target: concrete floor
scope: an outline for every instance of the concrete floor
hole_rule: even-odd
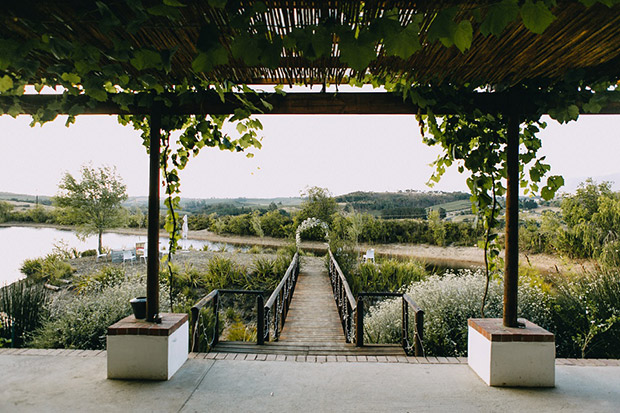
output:
[[[615,412],[620,411],[620,366],[556,366],[556,387],[551,389],[488,388],[466,364],[428,364],[345,362],[313,363],[289,361],[252,361],[191,359],[167,382],[106,380],[106,358],[103,352],[99,356],[71,357],[52,355],[17,355],[0,353],[0,412],[108,412],[125,411],[188,412],[301,411],[324,412],[334,411],[377,412],[385,411],[398,412],[418,411],[427,412],[518,412],[525,411],[548,412],[562,411]]]

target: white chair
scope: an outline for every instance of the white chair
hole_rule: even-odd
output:
[[[108,253],[101,253],[97,252],[96,258],[96,262],[97,262],[101,259],[100,258],[106,259],[108,257]]]
[[[364,262],[372,261],[374,264],[375,260],[375,251],[374,249],[371,249],[367,250],[366,254],[363,255]]]
[[[134,262],[136,262],[136,255],[134,250],[123,250],[123,263],[127,261]]]

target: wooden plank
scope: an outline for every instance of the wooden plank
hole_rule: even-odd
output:
[[[338,114],[342,115],[363,114],[397,114],[410,115],[418,113],[419,107],[395,94],[387,92],[346,92],[340,93],[292,92],[285,95],[280,95],[273,93],[264,93],[254,96],[245,96],[259,108],[263,107],[260,103],[260,99],[267,101],[273,106],[273,110],[259,109],[252,111],[256,114],[308,114],[321,115]],[[75,114],[75,108],[79,107],[79,114],[150,114],[151,106],[140,105],[136,102],[151,101],[136,93],[134,99],[135,104],[129,104],[123,108],[114,102],[114,94],[109,94],[106,102],[95,102],[85,96],[40,95],[34,94],[17,97],[11,96],[0,96],[0,110],[7,112],[17,99],[22,108],[21,114],[32,114],[51,105],[60,107],[60,114]],[[189,114],[231,114],[241,105],[232,93],[226,94],[224,101],[214,92],[204,91],[193,93],[188,93],[182,96],[166,95],[171,105],[162,109],[162,114],[184,115]],[[481,92],[460,96],[465,107],[496,113],[505,106],[507,100],[504,93],[494,93]],[[518,96],[515,103],[526,110],[532,106],[527,104],[535,99],[544,100],[545,96],[539,93]],[[620,103],[607,103],[601,110],[599,114],[620,114]],[[455,110],[450,106],[451,100],[443,107],[437,105],[433,107],[434,114],[453,114]]]
[[[322,258],[304,257],[303,265],[285,323],[279,341],[266,343],[262,345],[246,342],[219,342],[214,351],[232,353],[294,355],[333,356],[405,356],[404,350],[397,344],[368,345],[363,347],[357,347],[351,343],[346,343],[337,308],[334,300],[329,278]]]

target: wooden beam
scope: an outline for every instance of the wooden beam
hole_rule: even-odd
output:
[[[147,236],[148,240],[147,255],[147,321],[154,322],[160,322],[159,311],[159,228],[160,176],[160,145],[161,123],[161,114],[158,103],[152,109],[150,126],[149,165],[149,188],[148,211],[148,223]]]
[[[339,114],[344,115],[399,114],[406,115],[417,114],[420,108],[409,101],[405,101],[397,94],[385,92],[346,92],[340,93],[292,92],[285,95],[266,93],[246,96],[257,108],[250,111],[256,114],[299,114],[322,115]],[[34,114],[50,105],[60,107],[60,114],[95,114],[104,115],[127,114],[150,115],[154,96],[144,93],[134,95],[133,101],[122,107],[113,101],[117,96],[109,94],[106,102],[95,102],[84,96],[40,95],[24,95],[20,97],[0,96],[0,111],[7,112],[16,101],[21,104],[21,114]],[[162,115],[218,114],[231,114],[242,105],[233,93],[224,94],[224,101],[213,91],[204,91],[187,93],[182,95],[161,95],[167,104],[162,107]],[[433,111],[438,115],[455,113],[453,102],[464,108],[478,109],[491,113],[497,113],[506,100],[506,94],[481,92],[461,96],[461,102],[455,102],[447,97],[444,104],[434,106]],[[600,114],[620,114],[620,103],[611,103],[602,108]],[[532,96],[522,95],[519,99],[521,107],[531,107]],[[261,104],[261,99],[272,105],[273,109],[269,111]]]
[[[508,115],[507,142],[506,150],[507,156],[506,162],[507,166],[506,205],[505,250],[504,295],[503,312],[503,324],[507,327],[518,327],[517,317],[518,267],[518,225],[519,177],[519,121],[517,113]]]

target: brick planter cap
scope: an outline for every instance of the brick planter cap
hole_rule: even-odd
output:
[[[527,320],[523,319],[518,320],[525,323],[525,328],[504,327],[502,319],[496,318],[478,318],[468,320],[468,325],[476,330],[490,341],[495,342],[554,342],[555,338],[554,334]]]
[[[185,313],[161,313],[162,321],[160,324],[135,319],[133,315],[128,316],[109,327],[108,328],[108,335],[137,335],[160,336],[169,336],[188,320],[188,315]]]

